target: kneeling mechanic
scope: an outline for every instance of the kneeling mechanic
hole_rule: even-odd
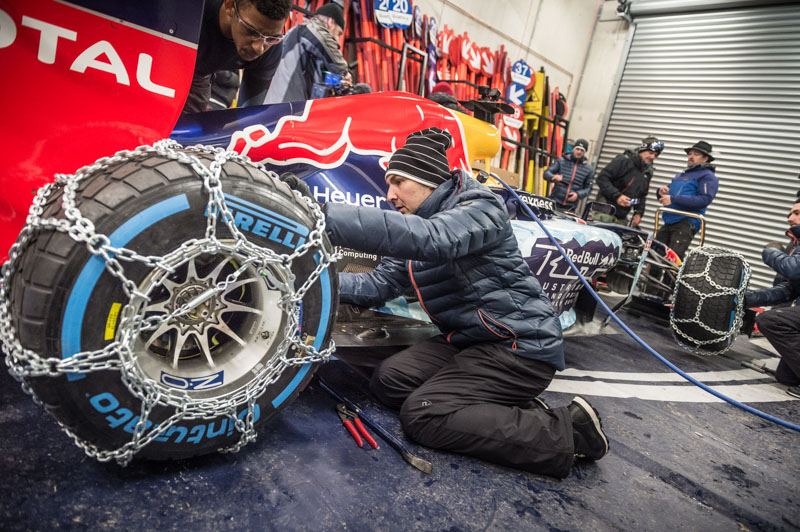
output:
[[[560,323],[547,296],[521,256],[504,204],[497,195],[464,172],[450,170],[446,154],[453,141],[448,132],[432,128],[408,135],[405,145],[392,154],[385,176],[388,186],[387,199],[400,212],[332,203],[324,205],[328,233],[333,243],[386,257],[371,273],[340,273],[341,302],[373,307],[394,298],[413,286],[425,311],[442,334],[406,349],[384,360],[374,373],[369,388],[386,406],[399,411],[404,432],[412,439],[426,446],[478,457],[494,463],[561,478],[566,477],[576,457],[597,460],[609,451],[598,412],[584,399],[576,396],[568,407],[550,408],[534,398],[547,388],[556,371],[565,367]],[[306,185],[292,177],[288,182],[309,195]]]

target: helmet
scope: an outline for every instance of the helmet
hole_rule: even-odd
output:
[[[639,147],[637,151],[640,152],[646,150],[652,151],[659,155],[662,152],[665,146],[663,141],[654,136],[649,136],[642,139],[642,143]]]

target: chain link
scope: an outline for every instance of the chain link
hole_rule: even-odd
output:
[[[720,354],[730,349],[736,336],[742,325],[744,310],[744,294],[747,288],[751,274],[751,268],[742,255],[736,252],[717,247],[703,246],[690,251],[690,255],[704,255],[707,259],[703,271],[690,274],[685,272],[686,260],[682,265],[678,275],[673,294],[673,305],[670,314],[670,324],[677,341],[684,349],[697,354],[710,355]],[[737,305],[729,329],[725,330],[714,329],[704,322],[701,317],[705,302],[710,299],[732,295]],[[743,265],[742,277],[738,287],[723,287],[713,279],[710,273],[714,259],[735,258]],[[694,314],[691,318],[675,319],[675,303],[678,292],[681,288],[686,289],[700,299]],[[712,335],[712,339],[700,340],[691,337],[678,325],[693,324],[698,326]],[[702,279],[714,288],[714,292],[707,293],[699,291],[690,280]],[[706,346],[719,343],[724,343],[724,347],[717,349],[711,349]]]
[[[123,466],[129,463],[136,453],[181,421],[225,417],[240,435],[238,441],[221,452],[235,452],[256,439],[255,422],[256,401],[289,367],[326,361],[336,350],[333,342],[323,350],[316,350],[307,336],[301,335],[297,309],[307,291],[340,256],[323,247],[325,221],[319,205],[295,192],[296,199],[305,202],[313,212],[315,224],[305,242],[290,254],[280,254],[249,241],[239,229],[225,201],[221,177],[222,166],[229,160],[255,168],[277,180],[277,174],[237,153],[203,146],[184,147],[168,139],[100,159],[71,175],[57,174],[54,182],[41,187],[34,197],[26,223],[0,272],[0,336],[10,373],[20,382],[23,390],[41,404],[27,382],[29,378],[113,370],[120,372],[120,378],[132,395],[141,401],[141,409],[130,440],[115,450],[102,449],[83,439],[59,421],[61,427],[87,455],[101,461],[114,460]],[[168,387],[145,375],[138,361],[136,341],[142,332],[155,329],[192,311],[191,300],[165,315],[145,317],[145,308],[158,281],[201,254],[219,254],[236,257],[238,268],[201,295],[204,300],[222,293],[246,271],[257,271],[280,290],[279,308],[287,318],[283,336],[273,357],[243,386],[220,397],[199,399],[182,390]],[[12,321],[9,289],[21,255],[33,232],[51,230],[66,234],[77,243],[83,243],[91,254],[103,260],[106,271],[120,282],[128,302],[122,306],[115,340],[103,349],[78,353],[63,359],[44,356],[22,347]],[[185,241],[176,249],[163,256],[145,256],[127,248],[113,246],[109,237],[96,231],[94,223],[83,215],[78,207],[81,186],[90,178],[114,165],[156,156],[189,166],[203,182],[204,191],[208,194],[205,237]],[[315,252],[318,265],[297,289],[292,268],[293,261],[311,252]],[[126,276],[123,263],[141,264],[152,270],[150,288],[144,292]],[[61,200],[65,219],[43,218],[47,203],[59,189],[62,193]],[[155,406],[171,406],[175,412],[158,426],[149,419]],[[216,239],[218,225],[223,223],[232,237],[233,244]],[[210,164],[204,164],[199,157],[212,157]],[[245,415],[236,412],[246,405]]]

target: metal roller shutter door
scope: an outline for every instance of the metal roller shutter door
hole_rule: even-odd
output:
[[[664,140],[667,148],[655,162],[656,171],[651,186],[643,228],[652,229],[656,206],[655,190],[685,168],[686,158],[683,148],[701,139],[709,141],[718,153],[716,174],[720,179],[720,191],[706,213],[706,244],[728,248],[742,253],[753,268],[752,286],[770,286],[774,273],[761,262],[761,249],[769,241],[786,241],[786,217],[800,184],[800,5],[720,10],[709,12],[636,17],[633,38],[600,152],[598,166],[601,170],[612,158],[650,133]]]

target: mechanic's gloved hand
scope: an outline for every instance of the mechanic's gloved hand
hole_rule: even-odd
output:
[[[290,187],[290,189],[300,192],[302,195],[307,197],[318,203],[307,184],[293,173],[285,173],[279,176],[279,179]]]

